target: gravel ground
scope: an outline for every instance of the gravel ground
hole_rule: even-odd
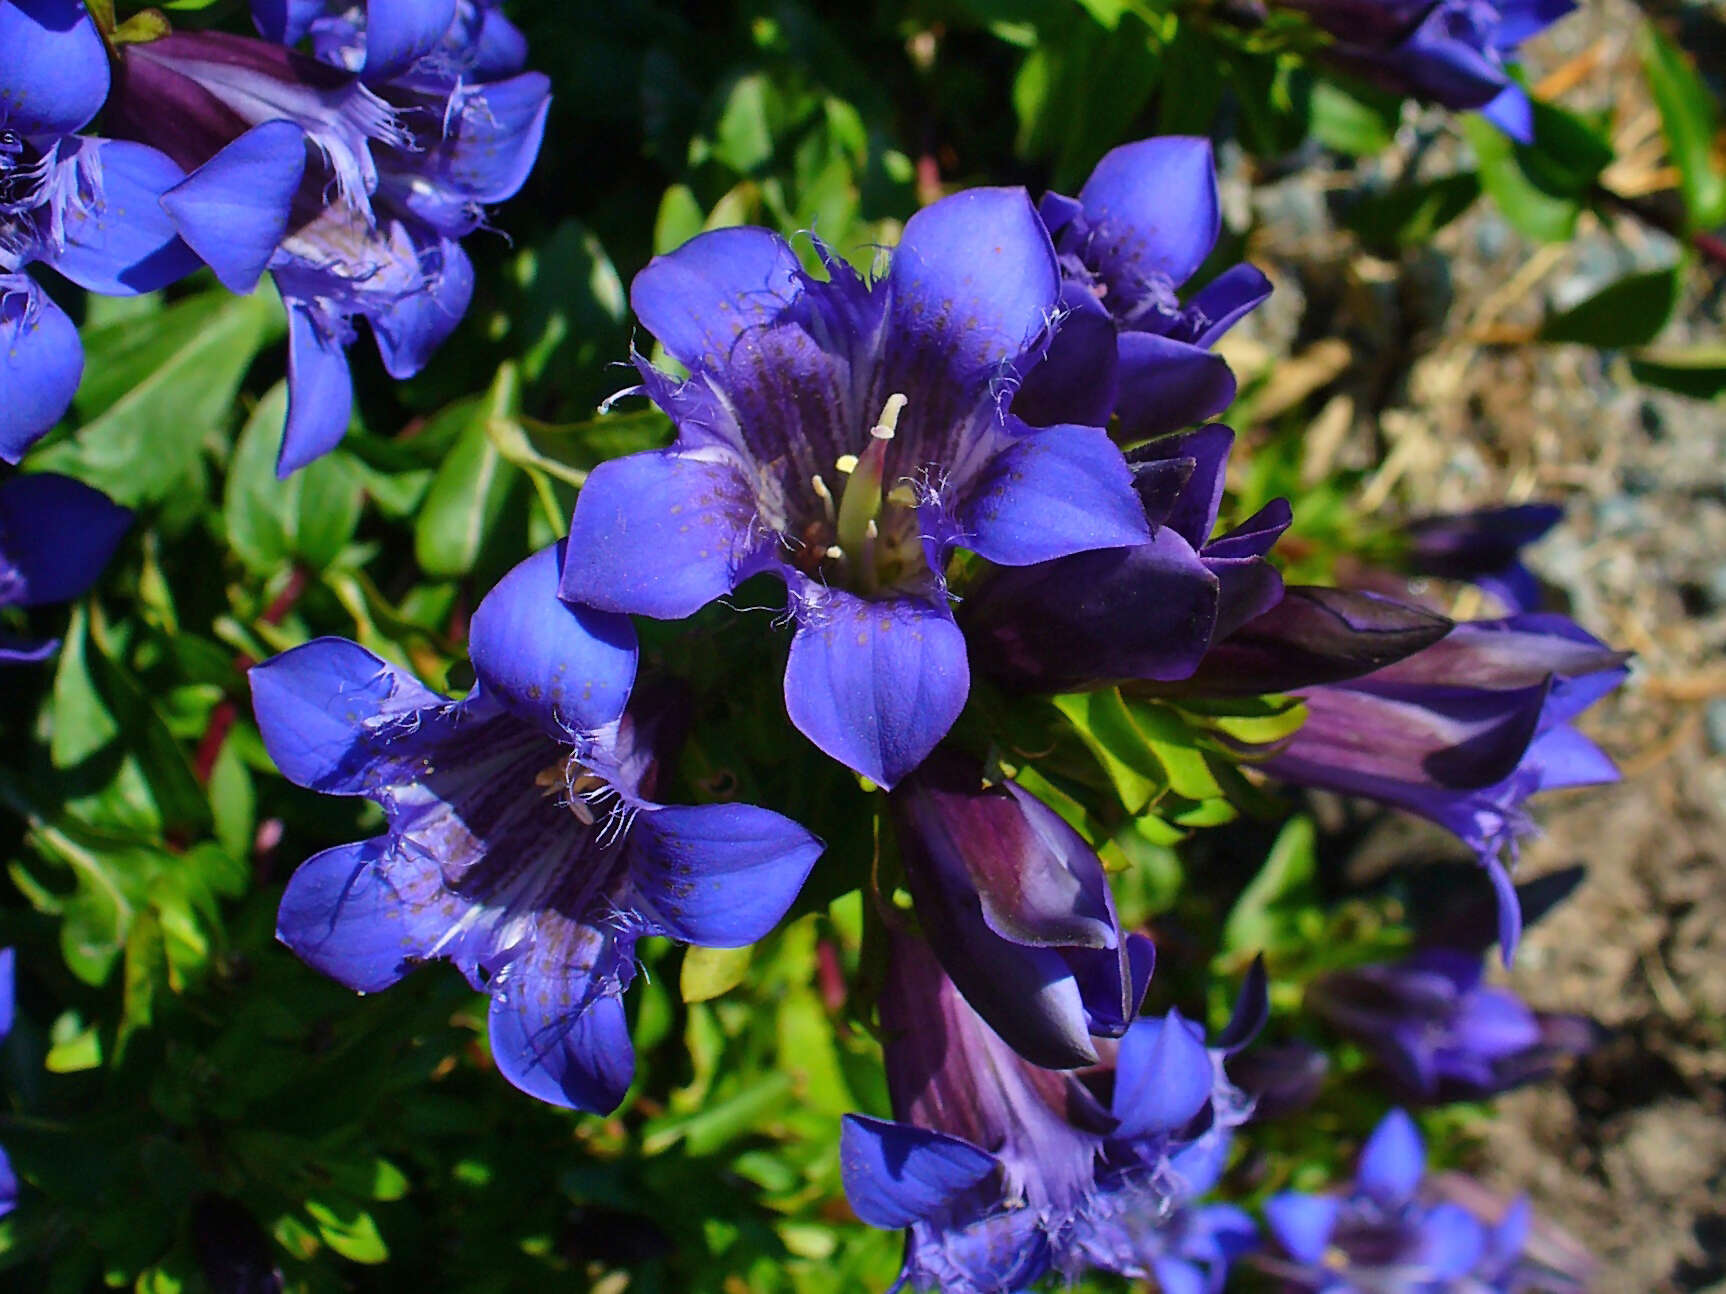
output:
[[[1588,881],[1525,940],[1511,982],[1538,1007],[1588,1012],[1612,1031],[1609,1042],[1559,1080],[1505,1097],[1485,1140],[1481,1172],[1506,1190],[1527,1189],[1544,1215],[1584,1240],[1600,1260],[1599,1291],[1726,1291],[1726,649],[1726,409],[1635,385],[1621,356],[1527,341],[1536,322],[1632,269],[1668,264],[1680,253],[1672,239],[1631,222],[1586,221],[1576,242],[1548,249],[1526,243],[1483,201],[1426,246],[1389,262],[1364,255],[1330,218],[1340,192],[1414,167],[1438,175],[1467,164],[1467,152],[1428,115],[1410,121],[1395,153],[1347,172],[1312,173],[1249,189],[1238,172],[1227,188],[1232,222],[1256,224],[1249,254],[1276,278],[1278,293],[1230,350],[1245,372],[1272,371],[1311,415],[1307,464],[1315,476],[1336,465],[1371,468],[1360,503],[1385,517],[1535,498],[1565,501],[1568,521],[1529,555],[1553,597],[1592,632],[1637,654],[1631,681],[1584,725],[1621,763],[1625,779],[1614,787],[1546,798],[1540,816],[1546,834],[1523,852],[1523,877],[1583,861]],[[1658,183],[1659,129],[1636,69],[1633,41],[1639,10],[1617,0],[1595,0],[1530,51],[1529,68],[1571,109],[1611,107],[1619,160],[1607,179],[1621,189]],[[1661,342],[1719,339],[1723,289],[1719,270],[1693,268],[1687,298]]]

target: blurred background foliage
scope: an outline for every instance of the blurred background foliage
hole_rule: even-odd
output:
[[[877,830],[847,773],[813,753],[786,723],[769,660],[786,642],[738,626],[773,612],[750,589],[677,630],[644,623],[644,664],[689,680],[700,716],[672,799],[737,798],[779,807],[830,841],[830,852],[785,928],[750,951],[678,953],[654,940],[630,1005],[640,1061],[629,1101],[608,1119],[538,1106],[490,1073],[480,1002],[448,967],[425,971],[378,998],[356,998],[273,943],[274,907],[299,860],[379,826],[374,807],[295,790],[275,775],[249,716],[244,667],[316,634],[345,634],[455,694],[466,689],[465,617],[498,574],[562,532],[586,468],[667,438],[666,420],[637,400],[597,412],[631,377],[627,281],[649,258],[708,228],[747,222],[816,235],[865,268],[921,203],[971,183],[1073,190],[1109,147],[1154,132],[1211,134],[1236,177],[1324,171],[1329,205],[1366,250],[1394,259],[1483,201],[1535,243],[1571,239],[1584,212],[1631,216],[1674,237],[1671,263],[1630,273],[1540,323],[1532,342],[1621,350],[1637,379],[1702,399],[1726,392],[1726,349],[1661,338],[1718,253],[1726,200],[1716,100],[1670,23],[1642,31],[1641,55],[1660,116],[1665,187],[1627,192],[1604,116],[1542,104],[1533,145],[1515,145],[1478,118],[1425,113],[1324,71],[1302,23],[1224,0],[961,0],[845,6],[517,0],[508,6],[556,93],[539,167],[474,251],[476,305],[422,376],[398,385],[356,349],[357,424],[341,448],[284,483],[273,474],[285,393],[281,313],[268,288],[235,299],[204,278],[134,301],[65,295],[81,323],[88,363],[73,413],[28,465],[77,475],[138,511],[137,524],[97,593],[71,611],[54,664],[6,674],[0,823],[8,872],[0,944],[18,947],[20,1021],[0,1056],[0,1136],[27,1185],[24,1206],[0,1223],[0,1284],[56,1294],[110,1287],[160,1294],[268,1290],[278,1267],[291,1290],[829,1291],[888,1287],[900,1240],[855,1223],[838,1186],[838,1115],[887,1111],[878,1048],[862,1022],[868,979],[854,879],[872,863]],[[1313,820],[1219,782],[1203,742],[1216,725],[1270,732],[1275,712],[1194,715],[1162,707],[1159,717],[1074,714],[1101,770],[1138,770],[1162,795],[1155,816],[1109,819],[1077,784],[1033,786],[1108,843],[1125,921],[1152,929],[1162,954],[1151,1002],[1221,1019],[1248,958],[1270,953],[1279,1039],[1298,1034],[1302,986],[1319,973],[1398,951],[1420,876],[1350,891],[1330,868]],[[1329,579],[1342,555],[1389,558],[1395,543],[1379,518],[1353,506],[1363,472],[1302,473],[1311,407],[1275,362],[1246,378],[1231,422],[1249,432],[1224,520],[1287,494],[1298,518],[1284,565],[1301,578]],[[1341,1177],[1384,1104],[1350,1084],[1364,1059],[1344,1048],[1310,1117],[1257,1135],[1233,1183],[1244,1196]],[[1428,1125],[1441,1164],[1465,1153],[1479,1109],[1456,1106]],[[176,24],[244,23],[240,4],[168,4]],[[1215,263],[1250,257],[1256,232],[1233,212]],[[1401,136],[1413,161],[1391,176],[1363,166]]]

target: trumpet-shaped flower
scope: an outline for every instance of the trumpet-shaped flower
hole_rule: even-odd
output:
[[[1089,1266],[1139,1276],[1171,1270],[1168,1237],[1149,1235],[1152,1222],[1213,1185],[1227,1155],[1229,1132],[1250,1109],[1222,1072],[1224,1053],[1244,1044],[1262,1018],[1264,983],[1256,967],[1228,1032],[1208,1049],[1202,1031],[1176,1013],[1136,1021],[1119,1044],[1112,1064],[1086,1077],[1038,1068],[1010,1049],[966,1003],[920,940],[904,935],[894,941],[881,1006],[889,1084],[896,1120],[847,1115],[841,1138],[842,1171],[848,1198],[859,1217],[875,1227],[909,1229],[903,1279],[914,1288],[968,1294],[1024,1289],[1051,1270],[1073,1277]]]
[[[132,514],[93,488],[66,476],[44,473],[13,477],[0,484],[0,606],[32,607],[71,600],[85,593],[96,581],[131,523]],[[0,664],[26,664],[43,660],[57,650],[58,640],[32,641],[0,636]]]
[[[358,991],[385,989],[422,961],[446,958],[489,995],[492,1054],[508,1081],[543,1101],[598,1112],[616,1107],[632,1079],[633,1057],[621,996],[634,974],[635,941],[651,933],[706,946],[743,946],[767,934],[792,901],[821,848],[820,841],[781,815],[748,805],[665,806],[651,800],[661,749],[662,711],[626,708],[635,670],[634,634],[623,618],[562,604],[556,597],[560,552],[548,548],[521,564],[485,597],[472,619],[470,649],[478,683],[465,700],[447,701],[361,647],[341,639],[318,639],[253,668],[255,710],[267,748],[290,780],[328,794],[368,796],[386,811],[385,835],[320,853],[296,870],[282,901],[278,936],[308,963]]]
[[[980,766],[956,754],[940,750],[895,789],[890,798],[902,858],[920,922],[947,975],[994,1032],[1032,1063],[1049,1068],[1068,1068],[1097,1063],[1090,1036],[1119,1037],[1136,1015],[1152,971],[1155,950],[1144,936],[1122,932],[1101,860],[1081,836],[1047,806],[1008,778],[985,787]]]
[[[1038,207],[1060,257],[1063,308],[1069,312],[1045,362],[1030,373],[1013,407],[1028,422],[1105,422],[1118,414],[1122,436],[1138,440],[1170,432],[1220,413],[1233,400],[1236,382],[1226,363],[1208,349],[1225,331],[1269,296],[1267,277],[1249,263],[1233,266],[1183,302],[1178,292],[1209,256],[1222,226],[1212,147],[1209,139],[1173,136],[1147,139],[1117,147],[1104,156],[1075,198],[1047,193]]]
[[[886,788],[913,770],[946,733],[967,700],[970,665],[947,598],[945,568],[956,545],[1008,567],[1145,540],[1148,532],[1121,453],[1098,426],[1031,427],[1006,409],[1020,376],[1041,356],[1059,309],[1060,276],[1049,238],[1023,190],[976,189],[944,199],[912,216],[884,277],[870,283],[829,255],[826,281],[810,276],[779,236],[753,227],[713,231],[650,263],[631,285],[635,314],[690,375],[681,381],[638,360],[643,391],[669,412],[679,431],[673,446],[606,462],[593,471],[575,506],[563,595],[604,609],[671,619],[685,617],[761,571],[784,580],[796,626],[784,684],[791,721],[826,753]]]

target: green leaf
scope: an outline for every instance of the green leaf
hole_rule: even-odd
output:
[[[1670,155],[1680,174],[1680,186],[1692,227],[1710,228],[1726,222],[1726,173],[1714,149],[1720,122],[1715,98],[1701,78],[1688,55],[1664,37],[1652,24],[1644,24],[1640,34],[1640,49],[1645,75],[1660,113]]]
[[[121,1061],[132,1034],[152,1024],[157,987],[166,976],[166,956],[161,925],[153,911],[145,908],[132,924],[126,940],[121,1018],[115,1041],[115,1062]]]
[[[1166,788],[1165,769],[1144,738],[1117,688],[1053,698],[1054,705],[1073,723],[1077,733],[1102,764],[1128,812],[1137,813]]]
[[[1686,348],[1644,349],[1631,355],[1629,364],[1632,374],[1638,381],[1697,399],[1717,400],[1726,395],[1726,345],[1713,344]]]
[[[775,129],[782,119],[784,109],[774,84],[762,73],[740,76],[726,92],[714,129],[711,156],[740,175],[750,174],[766,166],[773,158]]]
[[[1347,223],[1371,249],[1388,251],[1425,244],[1437,232],[1463,214],[1481,194],[1480,178],[1474,173],[1462,173],[1397,187],[1362,199],[1347,213]]]
[[[146,318],[129,318],[85,332],[85,377],[73,406],[87,422],[69,439],[40,453],[38,466],[75,475],[129,506],[166,501],[177,493],[180,507],[195,506],[204,495],[201,455],[206,443],[216,444],[228,434],[239,384],[258,351],[282,329],[281,309],[272,290],[262,290],[246,298],[219,291],[192,296]]]
[[[1303,814],[1290,819],[1280,831],[1257,875],[1239,897],[1224,924],[1221,947],[1227,952],[1254,953],[1279,946],[1279,936],[1289,928],[1280,914],[1286,909],[1298,909],[1310,895],[1316,870],[1316,833],[1312,820]]]
[[[276,476],[276,462],[287,410],[287,384],[281,381],[270,389],[247,420],[230,461],[223,502],[223,515],[230,547],[252,571],[270,576],[288,563],[299,562],[317,571],[329,565],[354,537],[363,507],[363,479],[350,458],[340,450],[329,453],[283,480]]]
[[[422,570],[435,577],[464,576],[474,570],[489,537],[494,533],[515,487],[526,482],[520,471],[506,461],[487,424],[495,412],[489,397],[463,403],[468,412],[467,423],[456,443],[435,474],[415,524],[415,553]]]
[[[703,230],[704,213],[691,188],[682,184],[675,184],[666,189],[662,197],[655,222],[653,236],[653,246],[655,254],[664,254],[675,249]]]
[[[311,1200],[306,1203],[306,1212],[312,1218],[323,1241],[336,1253],[356,1263],[375,1265],[388,1261],[389,1252],[371,1214],[356,1205],[346,1203],[335,1204]]]
[[[1570,342],[1610,349],[1621,349],[1649,343],[1661,332],[1675,309],[1680,290],[1680,266],[1632,274],[1613,283],[1577,305],[1547,319],[1541,327],[1540,339],[1549,342]]]
[[[1391,147],[1400,117],[1401,103],[1400,98],[1357,85],[1343,85],[1328,79],[1319,79],[1312,86],[1309,100],[1310,126],[1313,136],[1328,148],[1356,157],[1366,157],[1380,154]]]
[[[572,390],[558,394],[590,405],[620,384],[606,365],[626,351],[624,324],[628,314],[626,290],[608,254],[596,235],[578,221],[565,220],[543,241],[522,251],[511,268],[522,300],[511,315],[510,325],[523,376],[531,383],[573,384]],[[697,211],[691,234],[700,228]]]
[[[723,949],[691,945],[685,952],[680,972],[680,991],[684,1002],[700,1002],[719,997],[738,985],[747,973],[752,955],[752,947]]]
[[[1529,238],[1543,242],[1565,241],[1574,234],[1576,223],[1599,176],[1613,158],[1611,146],[1594,127],[1581,118],[1534,100],[1535,142],[1530,145],[1516,144],[1480,114],[1466,114],[1459,122],[1478,159],[1480,180],[1512,226]]]

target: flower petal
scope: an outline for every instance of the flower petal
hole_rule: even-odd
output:
[[[0,950],[0,1043],[10,1035],[15,1021],[16,1004],[15,983],[15,950],[9,947]]]
[[[10,565],[22,584],[9,599],[16,604],[27,606],[67,601],[80,596],[95,583],[132,522],[133,514],[95,489],[69,477],[45,473],[13,477],[0,484],[0,558]]]
[[[418,59],[436,48],[456,18],[456,0],[366,0],[366,53],[364,73],[368,80],[377,81],[405,71]]]
[[[1082,284],[1064,283],[1060,301],[1065,312],[1046,355],[1030,371],[1014,395],[1011,407],[1013,414],[1031,426],[1042,427],[1060,423],[1105,427],[1116,404],[1116,325],[1095,293]]]
[[[0,275],[0,384],[6,395],[0,402],[0,458],[15,464],[34,442],[49,431],[69,407],[83,375],[84,359],[77,328],[59,306],[27,275]]]
[[[1215,1071],[1201,1032],[1172,1009],[1165,1018],[1146,1017],[1135,1020],[1120,1043],[1112,1111],[1120,1122],[1117,1137],[1137,1138],[1176,1131],[1193,1119],[1211,1097]]]
[[[1221,230],[1221,217],[1211,142],[1206,138],[1169,136],[1138,141],[1114,148],[1100,160],[1078,195],[1093,234],[1088,250],[1102,272],[1112,295],[1132,300],[1134,285],[1153,273],[1177,288],[1205,261]]]
[[[753,529],[757,506],[752,485],[729,463],[669,450],[633,454],[599,464],[576,499],[560,596],[607,610],[646,615],[661,619],[681,619],[728,592],[754,569],[758,543]]]
[[[274,43],[291,46],[299,43],[309,30],[313,21],[324,14],[328,6],[326,0],[251,0],[250,6],[254,24],[261,35]]]
[[[964,637],[945,607],[910,598],[869,601],[846,592],[831,591],[817,604],[804,601],[783,681],[787,711],[794,725],[827,754],[887,790],[919,765],[951,727],[962,710],[970,688]]]
[[[634,628],[625,617],[561,601],[558,591],[565,544],[559,540],[519,563],[484,597],[470,620],[469,653],[482,690],[523,721],[537,726],[549,736],[568,743],[577,733],[591,732],[621,717],[634,682],[637,655]]]
[[[641,812],[632,828],[630,876],[656,927],[682,942],[711,947],[740,947],[762,938],[777,924],[795,899],[824,844],[792,820],[769,810],[746,804],[711,804],[657,808]]]
[[[1146,439],[1176,431],[1222,413],[1234,399],[1237,384],[1230,368],[1220,356],[1193,344],[1147,332],[1123,332],[1119,339],[1118,391],[1116,408],[1121,420],[1121,434],[1132,439]]]
[[[959,510],[964,546],[1001,565],[1022,566],[1091,550],[1142,544],[1151,537],[1125,459],[1104,430],[1091,427],[1059,425],[1027,432],[992,460]]]
[[[1488,1238],[1482,1223],[1459,1204],[1441,1202],[1428,1211],[1421,1223],[1421,1266],[1439,1282],[1460,1281],[1475,1269],[1486,1251]]]
[[[922,373],[935,366],[963,388],[988,383],[1048,329],[1060,298],[1060,277],[1048,234],[1023,189],[979,187],[946,197],[912,215],[892,256],[888,276],[890,299],[889,346],[899,358],[889,366],[895,373]]]
[[[304,173],[306,139],[300,127],[287,120],[268,121],[244,133],[160,198],[184,242],[211,267],[222,284],[237,295],[252,292],[287,229],[290,205]]]
[[[289,299],[288,408],[276,472],[281,479],[332,450],[344,436],[351,417],[353,394],[350,370],[343,341],[326,330],[305,307]]]
[[[22,136],[60,136],[76,132],[94,117],[108,96],[110,72],[106,48],[83,4],[76,0],[11,0],[0,7],[0,124]]]
[[[179,239],[173,222],[159,200],[186,176],[166,155],[150,147],[127,141],[87,138],[80,148],[97,150],[101,191],[89,201],[75,201],[66,206],[64,247],[46,258],[61,274],[88,291],[127,297],[161,288],[195,270],[201,262],[191,248]]]
[[[930,1130],[851,1113],[842,1119],[840,1157],[843,1186],[853,1211],[864,1223],[884,1229],[904,1228],[933,1215],[997,1168],[996,1158],[962,1140]]]
[[[1229,268],[1196,293],[1187,304],[1185,312],[1196,317],[1197,331],[1192,341],[1200,347],[1209,347],[1241,318],[1266,300],[1272,292],[1271,282],[1257,267],[1244,263]]]
[[[630,284],[631,307],[644,327],[662,344],[667,352],[691,370],[722,372],[728,367],[733,346],[744,331],[771,323],[803,290],[801,263],[784,238],[756,226],[715,230],[700,235],[669,253],[654,257]]]
[[[1385,1207],[1395,1207],[1412,1198],[1425,1169],[1425,1153],[1422,1139],[1411,1118],[1404,1110],[1398,1108],[1390,1111],[1381,1121],[1364,1146],[1356,1170],[1356,1182],[1361,1189]]]
[[[421,372],[434,350],[449,336],[464,315],[472,298],[474,279],[470,261],[458,242],[445,236],[431,249],[419,248],[425,276],[424,288],[406,294],[386,309],[367,313],[384,367],[391,377],[401,381]]]
[[[328,849],[302,864],[289,880],[277,916],[277,938],[312,968],[359,992],[375,992],[389,987],[432,954],[441,935],[454,923],[461,901],[445,888],[435,863],[396,852],[391,837],[385,836]]]
[[[1274,1236],[1291,1257],[1305,1264],[1316,1266],[1322,1263],[1339,1212],[1339,1201],[1333,1197],[1285,1193],[1269,1198],[1264,1205],[1266,1222]]]
[[[413,677],[349,640],[327,636],[303,644],[253,667],[248,673],[256,719],[267,750],[283,775],[296,784],[328,794],[357,795],[365,793],[374,753],[368,741],[369,721],[447,704]]]
[[[549,1104],[596,1113],[609,1113],[622,1101],[634,1076],[634,1053],[621,996],[594,988],[595,980],[563,965],[544,965],[546,959],[531,952],[506,965],[492,981],[489,1032],[494,1061],[506,1079],[521,1090]],[[599,956],[620,956],[609,934]]]

